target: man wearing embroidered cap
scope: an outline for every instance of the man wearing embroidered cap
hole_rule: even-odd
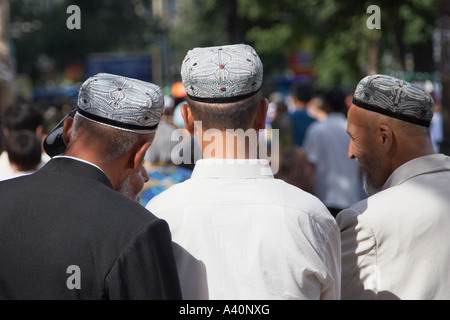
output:
[[[141,174],[143,157],[151,143],[162,115],[163,103],[163,94],[158,86],[137,80],[109,74],[99,74],[88,79],[80,89],[78,107],[55,130],[46,142],[46,151],[65,150],[64,154],[55,156],[40,170],[32,175],[0,183],[0,191],[3,197],[1,214],[0,251],[2,262],[0,266],[0,299],[180,299],[181,293],[172,248],[170,231],[166,223],[151,214],[136,202],[129,199],[118,192],[126,193],[132,187],[130,180],[135,174]],[[61,136],[67,148],[53,148]]]
[[[182,65],[181,74],[183,83],[187,93],[187,103],[181,107],[186,127],[192,135],[196,135],[202,150],[203,159],[196,163],[191,179],[174,186],[152,199],[147,206],[149,210],[169,223],[175,244],[183,249],[175,251],[183,298],[190,299],[338,299],[340,295],[340,247],[338,226],[324,205],[315,197],[274,177],[268,160],[258,160],[252,152],[254,146],[248,145],[242,153],[238,152],[233,144],[235,137],[230,132],[256,131],[264,129],[268,104],[262,95],[263,66],[253,47],[243,44],[194,49],[189,51]],[[213,140],[208,134],[208,130],[214,133]],[[210,152],[211,144],[215,144],[214,152]]]
[[[429,128],[433,116],[434,104],[432,97],[423,90],[405,81],[385,75],[373,75],[362,79],[356,89],[352,105],[348,113],[348,132],[350,136],[349,157],[357,160],[363,169],[365,188],[369,198],[341,211],[337,217],[341,232],[342,254],[342,299],[450,299],[450,243],[446,241],[450,227],[450,158],[442,154],[435,154]]]

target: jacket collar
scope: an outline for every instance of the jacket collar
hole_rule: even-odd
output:
[[[109,179],[103,171],[97,166],[93,164],[83,160],[76,158],[72,157],[60,156],[56,156],[47,162],[47,164],[38,171],[43,173],[48,172],[57,172],[62,173],[68,175],[74,175],[84,177],[91,179],[96,180],[102,183],[111,188],[113,187]]]
[[[435,154],[421,157],[412,160],[406,163],[395,170],[388,179],[383,186],[382,190],[388,189],[393,186],[399,185],[410,179],[420,175],[436,172],[443,171],[450,171],[450,157],[442,154]]]

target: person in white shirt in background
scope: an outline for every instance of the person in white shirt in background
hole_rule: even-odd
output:
[[[336,218],[341,230],[342,256],[342,299],[404,299],[413,300],[450,299],[450,244],[449,240],[450,220],[450,157],[435,153],[429,129],[433,115],[434,105],[433,99],[427,92],[400,79],[382,75],[373,75],[362,79],[358,85],[348,115],[348,132],[351,138],[348,156],[358,161],[363,168],[364,186],[369,197],[340,212]]]
[[[303,146],[308,159],[314,166],[315,175],[314,194],[326,205],[330,212],[335,217],[342,210],[363,199],[363,192],[361,173],[358,163],[348,158],[347,153],[350,141],[350,138],[347,133],[347,121],[346,117],[347,107],[345,102],[346,94],[342,89],[335,87],[327,92],[325,96],[324,109],[328,115],[325,121],[313,123],[307,130]]]
[[[191,178],[170,188],[152,199],[146,207],[169,224],[175,245],[175,255],[184,299],[242,300],[265,299],[340,299],[340,243],[338,227],[335,220],[319,199],[281,180],[275,179],[268,160],[258,160],[253,151],[257,148],[250,143],[239,153],[234,142],[234,136],[230,132],[264,130],[268,103],[260,91],[263,78],[263,65],[251,45],[236,45],[194,49],[189,51],[182,65],[181,76],[188,95],[187,102],[182,108],[182,113],[187,129],[192,135],[196,134],[202,148],[203,158],[197,162]]]

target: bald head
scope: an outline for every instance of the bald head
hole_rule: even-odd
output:
[[[369,194],[379,190],[390,176],[398,167],[411,160],[418,157],[435,153],[431,140],[429,129],[426,127],[401,120],[361,108],[353,104],[350,108],[348,114],[348,133],[351,138],[349,149],[349,157],[358,160],[364,171],[366,176],[365,178],[366,190]]]
[[[352,105],[352,114],[348,116],[351,117],[353,124],[369,130],[378,128],[381,125],[387,125],[394,131],[398,134],[404,134],[410,137],[416,137],[420,136],[426,139],[430,137],[430,132],[429,128],[424,126],[418,125],[381,114],[376,112],[370,111],[359,107],[355,105]]]

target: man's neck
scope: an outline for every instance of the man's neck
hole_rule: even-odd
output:
[[[212,130],[202,131],[202,136],[197,135],[198,141],[201,141],[202,159],[258,159],[258,143],[259,139],[258,134],[255,130],[251,129],[244,132],[243,130],[230,130],[226,131]]]

